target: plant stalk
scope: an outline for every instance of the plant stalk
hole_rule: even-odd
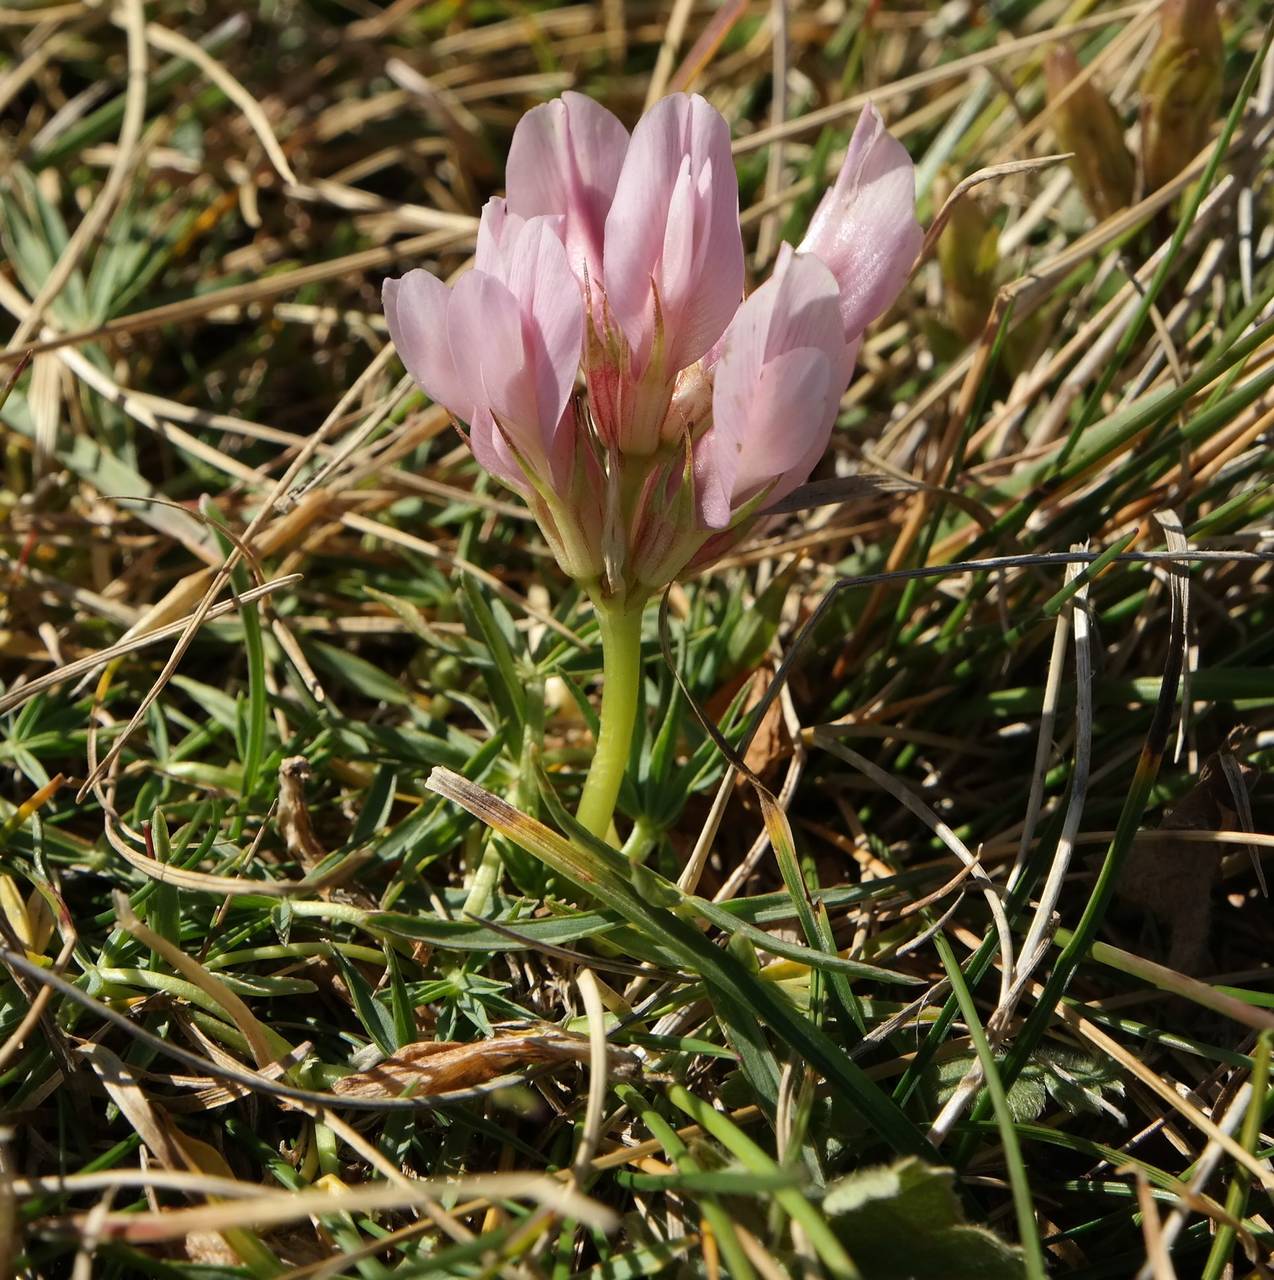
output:
[[[640,689],[641,629],[643,609],[641,605],[629,609],[595,600],[603,648],[603,684],[599,731],[594,755],[582,792],[577,813],[578,821],[598,839],[608,839],[619,790],[628,764]]]

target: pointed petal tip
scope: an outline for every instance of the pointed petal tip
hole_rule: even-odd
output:
[[[904,145],[888,131],[878,111],[869,102],[860,115],[838,176],[816,209],[799,250],[819,256],[832,270],[840,287],[842,314],[847,338],[855,337],[892,305],[905,286],[924,238],[915,213],[915,168]]]

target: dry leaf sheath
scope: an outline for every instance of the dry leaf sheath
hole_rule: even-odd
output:
[[[372,1067],[338,1079],[333,1085],[333,1092],[366,1098],[429,1095],[476,1087],[509,1073],[549,1063],[587,1063],[590,1048],[587,1038],[549,1028],[514,1034],[500,1034],[491,1039],[472,1042],[422,1042],[402,1047]],[[630,1052],[613,1048],[609,1050],[611,1071],[631,1075],[638,1067],[638,1059]]]

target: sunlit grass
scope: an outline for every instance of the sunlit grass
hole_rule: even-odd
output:
[[[1156,7],[1026,0],[990,8],[923,6],[726,4],[286,3],[21,3],[0,9],[0,336],[4,468],[0,483],[0,1079],[9,1133],[0,1158],[1,1249],[19,1276],[802,1275],[1153,1275],[1242,1275],[1270,1251],[1267,1095],[1272,1002],[1264,876],[1274,689],[1269,563],[1274,247],[1269,227],[1272,76],[1256,2],[1225,9],[1221,105],[1177,178],[1095,218],[1063,160],[1060,123],[1042,74],[1048,44],[1067,38],[1137,148],[1142,75],[1155,49]],[[516,499],[480,473],[449,421],[404,379],[379,310],[380,281],[411,266],[458,272],[520,114],[567,87],[594,94],[629,122],[667,87],[704,91],[732,124],[751,277],[762,279],[781,239],[798,240],[868,97],[916,159],[925,226],[964,177],[984,175],[865,346],[823,469],[828,504],[778,521],[646,613],[640,722],[610,850],[571,820],[598,723],[599,629]]]

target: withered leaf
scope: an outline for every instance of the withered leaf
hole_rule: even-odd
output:
[[[279,800],[277,825],[290,853],[294,855],[308,873],[324,860],[326,853],[315,836],[306,802],[304,787],[312,775],[310,763],[304,756],[293,756],[283,760],[279,767]]]
[[[769,707],[753,734],[743,758],[746,766],[757,776],[767,779],[773,776],[779,762],[791,754],[791,741],[786,728],[781,700],[776,698]],[[773,680],[773,673],[769,668],[764,667],[742,674],[724,684],[708,701],[706,709],[709,715],[718,722],[722,719],[742,688],[749,686],[741,711],[746,716],[761,702]],[[749,785],[746,779],[740,778],[738,784],[743,789]]]
[[[1212,911],[1211,896],[1220,864],[1221,845],[1166,840],[1133,846],[1117,886],[1119,897],[1157,916],[1167,927],[1170,940],[1166,960],[1170,967],[1187,974],[1197,973],[1206,967]],[[1224,753],[1216,753],[1203,764],[1196,785],[1163,817],[1161,831],[1214,831],[1233,829],[1238,825],[1235,796],[1223,765]],[[1245,765],[1236,766],[1241,785],[1251,788],[1257,777],[1257,771]]]
[[[240,1257],[226,1243],[223,1237],[214,1232],[195,1232],[185,1236],[184,1249],[187,1259],[194,1263],[212,1267],[235,1267],[241,1262]]]
[[[781,700],[776,698],[767,709],[750,742],[743,761],[758,777],[767,778],[774,773],[779,762],[791,754],[791,742],[786,728]],[[756,672],[746,706],[748,714],[763,699],[773,679],[772,671],[761,669]]]
[[[404,1046],[369,1069],[353,1073],[334,1082],[332,1089],[336,1093],[367,1098],[395,1097],[409,1091],[412,1096],[427,1096],[474,1088],[518,1069],[547,1063],[588,1061],[589,1040],[551,1027],[472,1042],[421,1042]],[[631,1067],[636,1059],[625,1051],[611,1048],[607,1050],[612,1066]]]

